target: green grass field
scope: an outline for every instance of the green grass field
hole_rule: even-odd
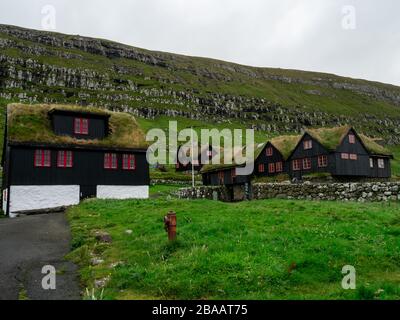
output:
[[[79,264],[83,287],[92,288],[96,280],[106,280],[103,298],[108,299],[361,299],[400,299],[400,203],[374,204],[272,200],[232,203],[226,203],[204,200],[189,201],[163,197],[172,188],[156,186],[152,190],[152,194],[159,194],[158,199],[121,201],[90,200],[70,209],[68,215],[73,234],[71,260]],[[168,243],[162,220],[168,210],[176,210],[178,217],[178,242]],[[343,265],[354,265],[357,273],[357,290],[344,290],[341,286]],[[95,241],[95,231],[107,231],[113,238],[111,245]],[[105,261],[92,267],[90,260],[95,257]],[[100,295],[101,288],[94,291]],[[125,230],[133,230],[130,235]]]

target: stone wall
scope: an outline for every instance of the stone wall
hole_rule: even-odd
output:
[[[369,183],[327,183],[315,184],[309,183],[298,184],[284,183],[258,183],[252,185],[252,199],[262,199],[279,198],[284,199],[319,200],[360,201],[358,202],[375,201],[400,201],[400,182],[373,182]],[[216,199],[226,201],[230,201],[232,192],[226,187],[215,187],[204,186],[192,189],[183,189],[178,192],[179,197],[184,198],[199,199],[203,198],[208,199]]]

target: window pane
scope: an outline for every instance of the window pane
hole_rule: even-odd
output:
[[[110,168],[110,154],[108,153],[107,152],[104,156],[104,168],[108,168],[106,169]]]
[[[117,168],[117,156],[116,154],[112,154],[112,167],[113,169]]]
[[[72,167],[72,151],[67,151],[66,154],[67,155],[66,164],[67,167]]]
[[[50,152],[49,150],[45,150],[44,153],[44,166],[48,167],[49,165],[50,167]]]
[[[80,133],[81,131],[81,123],[79,118],[75,118],[74,123],[74,129],[75,133]]]
[[[88,134],[88,119],[81,119],[82,124],[81,133],[84,134]]]

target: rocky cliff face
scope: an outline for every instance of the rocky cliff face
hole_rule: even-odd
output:
[[[154,119],[160,116],[181,117],[198,120],[230,123],[234,121],[268,133],[299,132],[303,126],[320,126],[339,125],[349,123],[354,125],[366,134],[383,136],[389,143],[400,143],[400,88],[394,86],[360,80],[347,79],[332,75],[285,70],[253,68],[215,60],[189,57],[140,49],[104,40],[58,34],[0,25],[0,98],[25,102],[60,102],[96,105],[115,110],[128,111],[140,117]]]

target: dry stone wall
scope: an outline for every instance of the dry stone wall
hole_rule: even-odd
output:
[[[251,190],[252,199],[269,199],[273,198],[288,199],[311,200],[330,200],[368,202],[391,201],[400,201],[400,182],[369,182],[367,183],[323,183],[319,184],[313,183],[294,184],[288,183],[263,183],[253,184]],[[199,199],[212,199],[217,200],[230,201],[232,192],[226,187],[219,187],[201,186],[203,187],[183,189],[178,191],[178,196],[182,198]]]

